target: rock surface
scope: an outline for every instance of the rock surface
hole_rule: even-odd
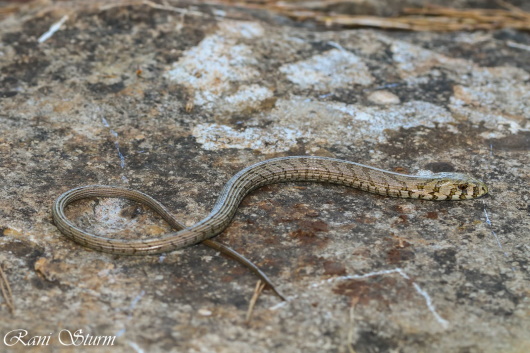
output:
[[[52,336],[43,352],[94,351],[88,347],[63,346],[58,338],[62,329],[94,336],[116,336],[114,344],[100,352],[530,352],[529,256],[530,212],[530,34],[513,30],[489,32],[415,33],[371,29],[335,30],[302,25],[264,11],[171,2],[176,8],[108,2],[67,2],[30,4],[0,21],[0,263],[12,286],[16,311],[11,315],[0,297],[0,338],[15,329],[27,329],[29,336]],[[64,191],[82,185],[101,183],[131,187],[148,193],[171,209],[188,226],[207,215],[224,183],[243,167],[269,158],[289,155],[315,155],[341,158],[401,172],[462,171],[484,179],[492,190],[487,198],[463,202],[436,202],[390,199],[338,186],[296,183],[268,186],[252,193],[243,202],[231,226],[216,238],[245,255],[263,269],[290,299],[283,303],[267,289],[259,298],[249,323],[244,320],[257,278],[241,266],[200,244],[161,256],[125,257],[90,251],[65,238],[52,224],[50,209],[53,200]],[[144,207],[118,199],[82,200],[68,210],[72,220],[94,232],[124,237],[155,236],[169,232],[169,227]],[[8,351],[27,352],[28,346],[10,340]],[[66,331],[62,331],[62,343],[72,344]]]

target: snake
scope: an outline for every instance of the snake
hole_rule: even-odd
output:
[[[270,159],[254,164],[241,170],[226,183],[211,211],[205,218],[193,225],[188,227],[176,220],[164,206],[150,196],[137,190],[122,187],[101,185],[90,185],[78,187],[65,192],[55,200],[52,209],[54,223],[61,233],[78,243],[94,250],[113,254],[132,255],[144,255],[166,253],[202,242],[226,253],[237,259],[240,254],[210,239],[223,231],[230,223],[244,197],[252,191],[265,185],[283,182],[300,181],[338,184],[385,196],[426,200],[464,200],[478,198],[488,193],[488,187],[483,181],[461,173],[447,172],[412,175],[397,173],[349,161],[325,157],[311,156],[291,156]],[[146,205],[158,214],[176,230],[158,238],[134,240],[115,239],[89,233],[79,228],[65,216],[65,210],[68,205],[78,200],[92,197],[124,198]],[[238,260],[259,274],[259,269],[243,258]]]

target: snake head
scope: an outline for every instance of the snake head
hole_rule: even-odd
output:
[[[432,191],[432,195],[436,196],[437,199],[457,200],[461,200],[478,198],[487,194],[488,192],[488,188],[486,184],[480,180],[461,173],[435,173],[432,180],[435,186]]]

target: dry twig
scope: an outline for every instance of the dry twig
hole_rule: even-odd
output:
[[[248,309],[245,322],[248,324],[250,321],[252,317],[255,305],[259,296],[264,288],[265,288],[266,284],[260,280],[258,280],[258,281],[255,288],[254,293],[250,301],[249,305],[249,309]]]
[[[348,4],[350,0],[298,1],[266,0],[243,1],[225,0],[208,0],[209,3],[231,5],[247,8],[257,8],[273,11],[299,21],[311,20],[330,26],[357,27],[368,27],[420,31],[447,31],[470,30],[489,30],[503,28],[513,28],[523,30],[530,30],[530,14],[515,6],[503,0],[496,0],[502,9],[458,9],[435,6],[428,6],[424,8],[404,8],[402,16],[392,17],[385,17],[362,15],[355,15],[333,12],[325,8],[330,5]]]
[[[377,28],[422,31],[493,30],[491,29],[509,28],[530,31],[530,14],[504,0],[497,0],[500,9],[459,9],[436,6],[427,6],[423,8],[405,8],[400,16],[392,17],[385,17],[362,15],[353,15],[345,13],[335,12],[342,7],[337,5],[352,3],[352,0],[307,0],[303,1],[275,0],[205,0],[206,4],[228,6],[251,9],[262,9],[278,13],[298,21],[313,21],[329,26],[352,27],[373,27]],[[106,10],[117,7],[130,6],[146,6],[155,9],[193,16],[208,16],[207,14],[193,8],[171,6],[169,2],[179,3],[175,0],[122,0],[109,3],[101,0],[86,3],[95,6],[99,6],[100,10]],[[18,11],[20,6],[13,6],[0,10],[0,18],[14,12]]]
[[[0,291],[2,294],[6,303],[12,314],[13,314],[15,310],[12,293],[11,288],[8,281],[6,276],[2,269],[2,267],[0,264]]]

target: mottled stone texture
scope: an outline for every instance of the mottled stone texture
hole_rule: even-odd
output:
[[[53,335],[48,346],[38,348],[39,352],[96,351],[81,347],[62,347],[56,335],[63,329],[103,336],[117,335],[114,347],[98,348],[98,352],[530,352],[529,258],[530,210],[530,34],[511,30],[466,33],[411,33],[372,29],[332,30],[292,22],[268,12],[209,5],[168,2],[183,12],[139,4],[114,6],[108,1],[28,5],[0,21],[0,262],[12,286],[16,310],[13,316],[0,298],[0,339],[10,330],[27,329],[29,335]],[[242,167],[272,157],[289,155],[333,156],[398,171],[462,171],[484,179],[491,186],[491,196],[470,202],[436,202],[390,199],[338,186],[296,183],[267,186],[246,197],[231,226],[218,237],[261,267],[291,300],[284,304],[267,289],[259,298],[250,324],[244,319],[257,279],[246,269],[200,244],[161,256],[121,257],[90,251],[67,239],[53,226],[49,209],[56,196],[73,187],[97,183],[127,186],[151,194],[190,226],[208,213],[224,183]],[[119,234],[123,237],[154,236],[170,231],[165,224],[143,207],[114,198],[81,201],[69,210],[70,218],[93,232]],[[37,40],[63,18],[63,25],[40,44]],[[28,352],[21,343],[9,348],[0,341],[0,351]],[[491,1],[473,1],[474,6],[491,6]]]

